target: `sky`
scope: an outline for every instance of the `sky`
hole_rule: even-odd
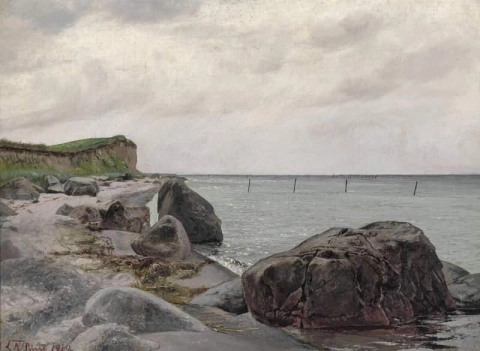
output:
[[[480,0],[179,0],[0,0],[0,137],[26,142],[53,144],[76,139],[124,134],[138,144],[138,169],[147,172],[226,174],[367,174],[480,173]]]

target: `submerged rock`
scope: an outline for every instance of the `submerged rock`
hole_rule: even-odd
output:
[[[92,326],[100,324],[115,323],[129,327],[133,332],[157,332],[183,330],[184,331],[202,331],[209,330],[201,322],[160,298],[136,288],[114,287],[102,289],[91,297],[87,302],[83,319],[83,323],[87,326]]]
[[[148,207],[127,207],[119,201],[116,201],[110,205],[103,217],[102,227],[105,229],[110,229],[141,233],[145,232],[150,227],[150,213]]]
[[[82,205],[76,207],[70,212],[68,216],[79,219],[82,223],[89,223],[101,221],[101,217],[99,209],[96,208],[91,206],[86,205]]]
[[[64,193],[64,189],[63,185],[57,177],[50,175],[49,175],[45,177],[45,189],[47,193]]]
[[[289,251],[273,255],[260,261],[244,272],[242,279],[247,303],[250,311],[257,320],[270,325],[309,328],[356,326],[388,326],[412,322],[417,316],[439,315],[455,308],[455,304],[448,291],[442,271],[442,265],[435,252],[435,248],[421,230],[408,223],[398,222],[376,222],[359,229],[335,228],[314,236]]]
[[[166,215],[170,215],[178,219],[183,225],[191,242],[196,243],[219,242],[223,242],[223,234],[221,228],[221,221],[215,214],[212,205],[198,194],[189,188],[182,179],[176,178],[168,178],[162,181],[162,185],[158,194],[158,208],[159,218]]]
[[[191,245],[182,223],[172,216],[164,216],[151,228],[144,234],[133,240],[131,245],[133,249],[138,255],[159,257],[183,260],[183,259],[187,258],[191,251]]]
[[[207,306],[211,306],[219,308],[225,311],[237,314],[242,314],[248,312],[248,308],[245,301],[242,283],[240,278],[238,278],[218,285],[218,286],[213,287],[195,298],[189,303],[192,305]]]
[[[76,337],[70,347],[72,350],[91,351],[146,351],[159,350],[160,346],[156,343],[148,340],[143,340],[136,336],[130,333],[127,327],[112,323],[110,324],[99,325],[88,329],[84,332]]]
[[[4,184],[0,186],[0,198],[8,199],[21,200],[38,200],[40,193],[27,179],[21,177],[9,181]]]
[[[59,215],[65,216],[69,216],[70,214],[74,209],[75,208],[67,204],[65,204],[63,205],[57,209],[56,214]]]
[[[4,217],[13,216],[17,214],[16,212],[7,205],[1,201],[0,202],[0,217]]]
[[[96,196],[99,191],[99,187],[95,179],[91,178],[79,177],[74,177],[69,179],[68,179],[64,186],[65,194],[70,195],[81,196],[83,195]]]
[[[446,261],[441,261],[443,266],[442,270],[445,278],[446,284],[449,285],[456,282],[461,278],[465,276],[470,274],[468,271],[456,265]]]
[[[449,285],[449,289],[452,296],[455,299],[458,309],[466,311],[480,311],[480,273],[466,275],[460,278],[453,284]]]

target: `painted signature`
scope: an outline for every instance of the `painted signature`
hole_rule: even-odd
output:
[[[34,345],[22,340],[9,340],[6,346],[6,350],[13,351],[73,351],[70,346],[66,346],[57,344],[48,345]]]

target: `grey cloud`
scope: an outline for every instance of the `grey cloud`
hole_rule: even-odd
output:
[[[379,98],[395,90],[400,86],[399,82],[395,81],[383,80],[378,77],[372,76],[368,76],[366,77],[362,77],[350,78],[343,81],[338,85],[337,89],[349,99],[356,99],[367,100]]]
[[[451,38],[442,41],[442,42],[413,51],[408,51],[403,54],[397,56],[386,63],[381,72],[385,79],[402,79],[417,82],[425,82],[441,78],[453,71],[458,69],[465,70],[474,60],[478,60],[479,52],[475,50],[471,44],[468,45],[457,42],[455,38]]]
[[[382,27],[380,19],[369,14],[362,14],[360,15],[350,15],[335,23],[327,22],[320,23],[313,27],[310,34],[311,43],[315,46],[324,48],[325,49],[334,50],[346,46],[353,45],[364,40],[375,37]]]
[[[7,6],[7,11],[10,15],[15,16],[28,21],[33,27],[47,34],[56,34],[71,26],[87,12],[90,6],[90,0],[44,0],[40,1],[22,0],[10,0]]]
[[[201,5],[201,0],[108,0],[105,5],[107,10],[108,10],[113,14],[128,22],[156,22],[170,19],[178,16],[195,14],[199,9]]]

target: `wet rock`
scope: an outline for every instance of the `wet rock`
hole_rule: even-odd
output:
[[[119,201],[116,201],[110,205],[103,217],[102,227],[105,229],[110,229],[141,233],[145,232],[150,227],[150,213],[148,207],[127,207]]]
[[[209,330],[201,322],[160,298],[138,289],[121,287],[104,288],[92,296],[87,302],[83,319],[83,323],[87,326],[91,326],[110,323],[115,323],[129,327],[133,332],[156,332],[181,330],[190,331],[202,331]]]
[[[480,273],[475,273],[464,276],[460,278],[453,284],[449,285],[449,289],[452,296],[455,299],[458,309],[466,311],[480,311]]]
[[[70,195],[80,196],[84,195],[95,196],[99,191],[99,187],[95,179],[91,178],[79,177],[74,177],[67,180],[64,187],[65,191],[65,194]]]
[[[0,186],[0,198],[8,199],[21,200],[38,200],[40,193],[27,179],[21,177],[9,181],[4,184]]]
[[[215,214],[212,205],[198,194],[189,188],[182,179],[176,178],[167,178],[161,181],[163,182],[158,194],[158,208],[159,218],[166,215],[170,215],[178,219],[183,225],[191,242],[196,243],[219,242],[223,242],[223,234],[221,228],[221,221]]]
[[[72,350],[95,351],[145,351],[159,350],[160,346],[156,343],[148,340],[143,340],[136,336],[130,333],[127,327],[112,323],[110,324],[99,325],[88,329],[84,332],[76,337],[70,347]]]
[[[208,290],[202,294],[194,298],[190,303],[192,305],[207,306],[211,306],[219,308],[225,311],[237,314],[242,314],[248,312],[248,308],[245,301],[242,283],[240,278],[238,278],[221,284]]]
[[[0,217],[4,217],[13,216],[17,214],[16,212],[7,205],[1,201],[0,202]]]
[[[65,216],[69,216],[70,214],[74,209],[75,208],[67,204],[65,204],[63,205],[57,209],[56,214],[59,215]]]
[[[191,251],[191,245],[182,223],[172,216],[164,216],[151,228],[144,234],[133,240],[131,245],[133,249],[138,255],[159,257],[182,260],[187,258]]]
[[[446,284],[449,285],[456,282],[461,278],[465,276],[470,274],[468,271],[456,265],[446,261],[441,261],[443,266],[442,270],[445,278]]]
[[[57,177],[50,175],[49,175],[45,177],[45,189],[47,193],[64,193],[64,189],[63,185]]]
[[[409,323],[419,316],[440,315],[455,308],[455,304],[448,291],[442,271],[442,265],[435,252],[435,248],[421,230],[408,223],[398,222],[376,222],[359,229],[333,228],[310,238],[291,250],[271,256],[260,261],[244,272],[242,278],[247,304],[252,315],[261,322],[276,326],[291,326],[303,328],[313,328],[351,326],[388,326]]]
[[[10,241],[12,240],[4,240],[0,242],[0,261],[3,261],[9,259],[15,258],[19,258],[22,256],[20,250]]]
[[[96,208],[91,206],[86,205],[83,205],[76,207],[69,213],[69,217],[75,218],[79,219],[82,223],[90,223],[97,222],[101,221],[100,211]]]

